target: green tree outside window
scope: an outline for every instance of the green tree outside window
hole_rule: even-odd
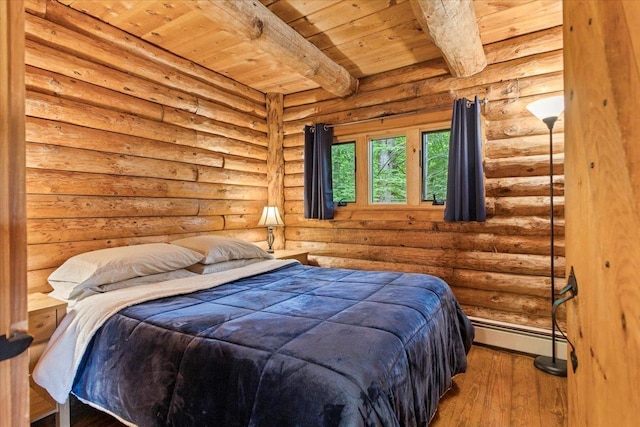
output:
[[[384,203],[406,203],[407,199],[406,182],[406,136],[398,136],[389,138],[375,139],[370,141],[371,202],[375,204]]]
[[[442,131],[422,132],[422,142],[423,186],[422,197],[423,201],[432,200],[435,193],[435,198],[439,200],[446,200],[449,144],[450,134],[450,130],[440,130]]]
[[[332,144],[332,169],[333,197],[334,203],[343,202],[356,202],[355,171],[356,164],[355,153],[355,142],[348,142],[346,143]]]

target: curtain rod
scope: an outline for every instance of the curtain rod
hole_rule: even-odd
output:
[[[418,110],[410,112],[405,113],[401,113],[373,118],[358,120],[350,122],[341,123],[330,125],[332,124],[324,124],[325,131],[328,128],[332,128],[357,124],[381,120],[401,117],[439,111],[443,111],[443,108],[433,108],[429,109]],[[486,97],[479,101],[481,105],[485,105],[490,101]],[[469,108],[472,101],[468,101],[467,106]],[[311,126],[311,132],[314,132],[314,128]]]

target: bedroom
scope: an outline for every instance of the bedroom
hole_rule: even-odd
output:
[[[475,2],[488,68],[475,76],[455,80],[423,33],[404,2],[365,2],[355,11],[318,10],[312,22],[298,20],[299,30],[320,45],[330,43],[321,31],[346,39],[341,48],[325,48],[361,80],[358,93],[342,100],[318,88],[317,83],[285,70],[266,54],[255,55],[247,42],[228,50],[230,33],[200,28],[198,20],[161,27],[166,16],[148,6],[123,10],[130,2],[109,2],[113,10],[93,13],[151,41],[187,57],[193,55],[219,72],[255,82],[255,89],[191,64],[183,58],[152,48],[150,44],[89,18],[60,2],[26,1],[26,94],[27,271],[29,292],[48,291],[46,277],[71,255],[105,247],[165,241],[211,231],[264,244],[265,228],[256,226],[264,205],[279,205],[286,225],[276,229],[276,248],[308,251],[310,263],[322,266],[424,272],[446,278],[469,316],[523,326],[549,329],[548,227],[547,170],[548,138],[546,128],[523,108],[530,100],[563,91],[562,9],[561,2]],[[414,111],[421,113],[387,120],[377,129],[368,121],[366,131],[404,128],[411,124],[447,123],[452,98],[476,95],[489,100],[483,107],[486,120],[485,174],[490,217],[486,224],[448,225],[441,221],[443,208],[428,206],[387,209],[340,207],[331,225],[302,219],[302,124],[323,120],[333,124]],[[357,13],[374,22],[383,14],[395,29],[378,34],[402,44],[381,61],[366,43],[355,42],[329,24],[339,17],[356,23]],[[566,119],[561,118],[555,129],[558,192],[557,279],[564,278],[562,133]],[[286,7],[290,2],[265,2],[284,18],[295,22],[298,11]],[[349,136],[363,132],[360,124],[335,128]],[[220,46],[213,55],[200,53],[210,45]],[[178,2],[171,19],[185,13]],[[197,40],[204,45],[188,46],[186,39]],[[81,9],[91,2],[71,2]],[[370,68],[358,69],[358,59]],[[582,369],[590,357],[580,357]],[[637,321],[637,316],[627,315],[628,322]],[[417,59],[420,65],[403,65]],[[409,37],[417,44],[407,46]]]

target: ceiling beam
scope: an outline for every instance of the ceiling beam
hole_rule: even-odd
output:
[[[451,73],[455,77],[467,77],[478,73],[486,67],[487,63],[480,36],[472,0],[410,0],[411,6],[418,21],[425,32],[429,34],[434,43],[441,51]]]
[[[358,81],[344,68],[330,59],[315,46],[281,20],[265,6],[257,0],[197,0],[188,3],[192,8],[198,10],[225,30],[237,35],[266,53],[273,55],[279,62],[318,84],[327,91],[341,97],[347,96],[355,93],[358,87]]]

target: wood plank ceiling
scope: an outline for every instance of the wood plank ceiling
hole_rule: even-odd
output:
[[[169,51],[263,92],[278,92],[289,94],[319,87],[319,82],[303,74],[290,65],[290,60],[277,52],[261,50],[253,41],[240,37],[217,19],[212,19],[212,12],[196,8],[193,2],[181,0],[58,0]],[[421,26],[409,0],[260,0],[270,11],[356,79],[442,57],[442,53]],[[474,0],[473,5],[481,42],[485,45],[557,26],[562,24],[562,2],[558,0]]]

